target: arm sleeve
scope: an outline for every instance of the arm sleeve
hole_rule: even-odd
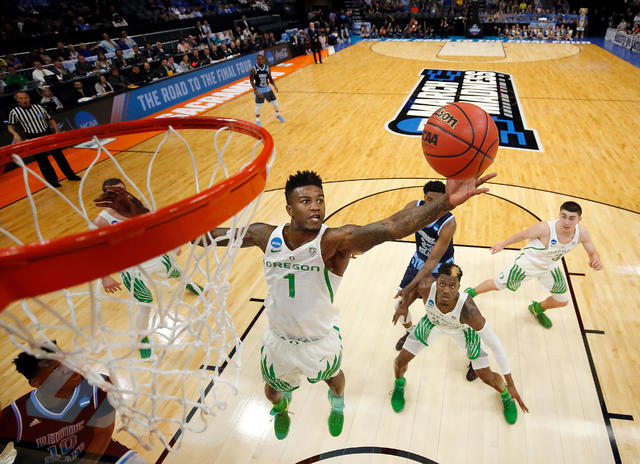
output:
[[[493,353],[499,365],[502,375],[506,375],[510,373],[510,368],[507,355],[499,339],[490,326],[488,321],[485,320],[485,324],[481,331],[477,332],[481,339],[486,343]]]

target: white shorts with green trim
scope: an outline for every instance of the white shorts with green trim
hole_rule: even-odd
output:
[[[298,340],[281,337],[268,328],[263,335],[263,345],[261,349],[261,370],[264,381],[277,391],[293,391],[300,386],[299,378],[304,375],[310,383],[314,383],[332,378],[339,373],[342,356],[342,341],[338,327],[334,327],[326,337],[315,340]]]
[[[446,331],[434,325],[424,316],[407,338],[402,348],[415,356],[426,347],[432,345],[444,335],[451,336],[455,341],[458,347],[471,362],[474,369],[481,369],[489,367],[489,357],[484,343],[480,337],[474,330],[469,327],[464,329],[456,330],[447,329]]]
[[[495,279],[495,283],[498,289],[502,290],[506,288],[512,291],[517,291],[524,282],[536,278],[542,287],[546,290],[550,292],[554,299],[561,302],[567,302],[570,298],[568,287],[564,274],[558,265],[551,269],[542,269],[529,262],[525,255],[520,255],[505,268]]]

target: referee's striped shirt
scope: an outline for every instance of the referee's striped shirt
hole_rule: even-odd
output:
[[[9,124],[14,126],[19,123],[27,135],[42,134],[48,132],[49,128],[49,120],[52,119],[46,109],[39,105],[35,104],[31,104],[28,108],[25,108],[18,106],[11,110],[9,114]]]

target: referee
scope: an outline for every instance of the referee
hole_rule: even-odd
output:
[[[56,122],[42,106],[35,104],[32,105],[28,93],[24,91],[18,91],[15,96],[18,106],[11,110],[9,114],[9,121],[8,130],[12,134],[14,142],[21,142],[22,138],[16,130],[16,125],[19,124],[23,130],[27,139],[31,139],[51,134],[60,132],[59,128]],[[81,180],[74,172],[60,149],[56,149],[49,152],[39,153],[35,155],[36,160],[43,176],[48,183],[57,188],[61,186],[58,180],[57,175],[48,158],[48,154],[51,153],[64,175],[70,180]]]

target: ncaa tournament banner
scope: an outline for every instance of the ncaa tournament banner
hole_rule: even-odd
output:
[[[256,61],[257,52],[177,75],[114,97],[110,122],[136,120],[158,112],[175,105],[183,101],[188,100],[249,75],[249,71]],[[269,67],[292,58],[292,54],[288,44],[282,44],[265,50],[266,61]]]
[[[425,124],[434,111],[448,103],[460,101],[475,104],[490,114],[499,129],[500,147],[536,151],[543,151],[536,131],[527,127],[512,77],[508,74],[498,72],[469,70],[465,71],[425,69],[420,73],[420,80],[393,119],[386,124],[386,128],[392,132],[400,135],[420,137]]]

